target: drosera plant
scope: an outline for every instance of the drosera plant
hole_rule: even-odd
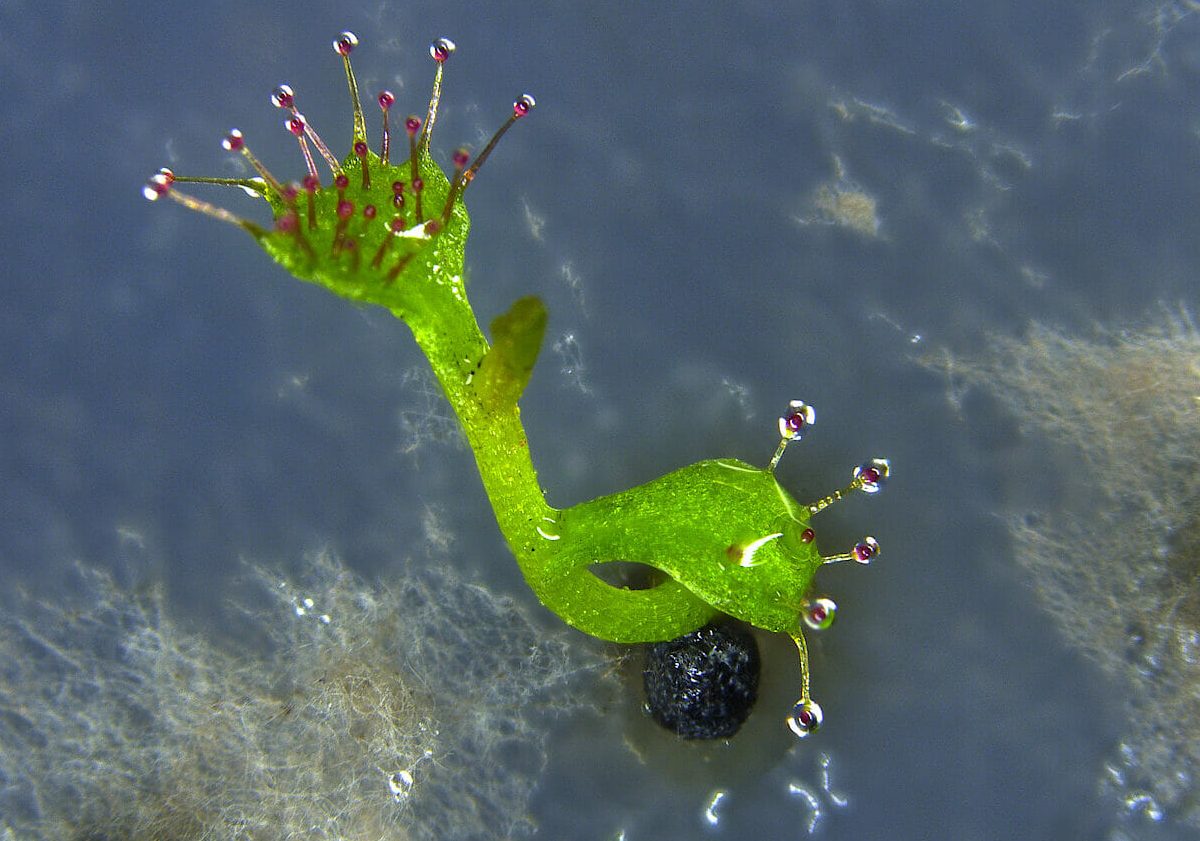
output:
[[[800,655],[801,695],[786,719],[796,736],[807,736],[822,724],[822,708],[812,699],[804,627],[817,630],[830,626],[837,606],[814,590],[814,574],[823,565],[846,560],[866,564],[879,555],[879,543],[868,535],[844,553],[824,556],[818,551],[811,517],[851,492],[877,493],[889,478],[889,461],[876,457],[857,466],[847,486],[811,504],[800,504],[778,483],[774,471],[789,443],[804,436],[816,421],[814,408],[796,399],[779,419],[780,442],[765,468],[732,459],[703,460],[636,487],[560,510],[547,502],[538,480],[517,403],[531,376],[544,336],[548,313],[538,297],[523,297],[491,322],[490,343],[480,328],[463,283],[464,255],[470,222],[463,198],[501,137],[536,105],[528,93],[517,98],[507,119],[474,159],[465,147],[453,151],[449,176],[431,157],[430,142],[442,94],[445,67],[456,45],[441,37],[429,47],[436,73],[426,114],[405,117],[400,136],[390,115],[396,97],[386,89],[375,97],[383,119],[378,149],[370,144],[350,55],[359,43],[354,33],[342,32],[332,43],[343,63],[353,109],[351,152],[337,159],[298,107],[296,93],[286,84],[275,88],[270,101],[285,113],[284,127],[297,140],[306,171],[299,182],[281,181],[252,152],[240,130],[231,130],[222,141],[227,150],[242,157],[258,175],[247,178],[184,177],[164,168],[148,180],[143,193],[151,200],[167,197],[195,211],[242,228],[288,272],[351,300],[383,306],[410,327],[466,434],[500,529],[538,600],[576,629],[618,643],[660,642],[693,632],[721,614],[791,637]],[[264,199],[273,221],[266,227],[180,190],[182,184],[236,185]],[[615,586],[596,573],[600,564],[634,562],[662,573],[644,590]],[[315,158],[322,157],[329,172],[324,176]]]

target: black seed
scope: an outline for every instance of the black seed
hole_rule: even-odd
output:
[[[760,668],[760,657],[754,636],[740,627],[709,625],[671,641],[653,644],[648,652],[644,675],[647,709],[660,725],[686,739],[718,739],[732,737],[745,721],[756,699]]]

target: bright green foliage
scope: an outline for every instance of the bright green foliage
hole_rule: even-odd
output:
[[[530,296],[517,300],[507,313],[492,320],[493,347],[480,365],[477,387],[485,406],[493,408],[517,401],[528,383],[544,337],[547,320],[545,305],[536,297]]]
[[[362,188],[362,163],[352,154],[341,163],[349,185],[340,193],[333,185],[324,185],[314,192],[315,226],[309,219],[306,193],[302,190],[294,201],[298,224],[296,232],[274,230],[259,237],[260,244],[276,261],[296,277],[317,283],[344,297],[386,307],[404,320],[443,306],[446,296],[466,301],[461,279],[469,219],[461,202],[456,202],[449,224],[435,236],[426,231],[431,219],[437,226],[450,186],[447,178],[427,154],[419,157],[419,176],[424,185],[421,192],[422,220],[416,221],[416,199],[411,190],[411,169],[406,158],[401,165],[384,166],[375,152],[367,152],[370,188]],[[271,190],[264,191],[277,221],[290,213],[289,205]],[[339,229],[338,206],[342,200],[352,203],[352,214]],[[393,183],[404,183],[404,207],[393,208]],[[388,227],[395,214],[409,222],[401,235],[393,235]],[[375,220],[366,220],[362,212],[367,205],[378,209]],[[384,254],[374,266],[380,247],[390,239]]]
[[[696,463],[639,487],[584,503],[565,511],[561,518],[563,544],[545,568],[551,581],[561,572],[573,571],[593,561],[619,559],[654,566],[685,585],[694,596],[718,610],[770,631],[794,632],[813,574],[823,562],[812,545],[799,539],[808,521],[808,511],[795,503],[770,473],[736,460],[722,459]],[[605,627],[600,616],[590,622],[598,635],[630,641],[624,627]],[[657,639],[653,626],[639,639]]]
[[[426,154],[420,158],[426,219],[392,241],[378,267],[371,262],[390,232],[378,217],[368,225],[356,211],[345,224],[337,216],[339,200],[390,208],[394,181],[408,181],[409,165],[386,167],[371,153],[372,187],[363,189],[359,159],[350,156],[342,165],[350,184],[342,191],[324,185],[314,195],[317,221],[310,227],[303,193],[292,204],[268,193],[277,220],[295,211],[298,224],[261,235],[258,241],[285,269],[349,299],[385,306],[409,325],[437,375],[466,432],[501,528],[531,587],[543,603],[579,630],[616,642],[668,640],[699,627],[721,611],[771,631],[796,632],[813,573],[822,562],[813,545],[798,540],[809,516],[766,470],[731,460],[706,461],[674,472],[645,485],[559,511],[546,504],[532,464],[517,402],[528,382],[544,336],[547,314],[539,298],[525,297],[492,322],[492,345],[482,337],[461,277],[469,218],[461,201],[456,201],[446,226],[437,225],[451,183]],[[661,570],[667,577],[647,589],[632,590],[610,585],[589,568],[610,561],[633,561]],[[412,194],[405,194],[406,209],[415,204]]]
[[[443,40],[433,46],[439,67],[424,133],[413,137],[406,154],[388,164],[368,149],[349,58],[344,61],[355,106],[354,141],[359,151],[343,160],[334,184],[321,184],[310,174],[309,190],[276,182],[237,138],[226,146],[242,153],[263,178],[236,182],[261,192],[272,208],[275,224],[270,231],[174,190],[175,182],[195,181],[164,172],[152,178],[145,191],[148,199],[168,195],[189,207],[243,227],[287,271],[353,301],[384,306],[410,327],[463,427],[500,527],[530,586],[542,602],[576,629],[620,643],[674,639],[724,612],[766,630],[791,634],[801,654],[803,695],[796,709],[817,716],[792,725],[800,736],[819,725],[819,708],[810,701],[801,616],[810,607],[812,575],[823,562],[807,526],[811,514],[855,488],[873,493],[887,473],[882,460],[850,486],[812,506],[799,506],[776,481],[773,469],[786,444],[813,418],[811,408],[780,421],[783,441],[767,469],[728,459],[698,462],[646,484],[559,511],[546,502],[532,462],[517,402],[531,375],[545,333],[547,314],[538,298],[524,297],[492,322],[490,345],[469,303],[462,275],[469,219],[461,197],[500,136],[534,105],[531,96],[520,97],[509,119],[469,169],[463,152],[450,179],[429,156],[428,129],[436,116],[444,61],[454,46]],[[628,589],[608,583],[592,569],[613,561],[641,563],[662,573],[647,589]],[[864,564],[879,547],[868,537],[852,556]],[[334,47],[345,57],[357,40],[346,32]],[[804,616],[812,628],[827,625],[831,615]],[[424,187],[412,190],[417,176]]]

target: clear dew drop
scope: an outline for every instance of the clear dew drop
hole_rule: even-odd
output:
[[[402,803],[408,799],[415,781],[413,774],[407,770],[401,770],[390,775],[388,779],[388,785],[391,796],[396,803]]]

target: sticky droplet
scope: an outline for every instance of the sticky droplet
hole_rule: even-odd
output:
[[[447,38],[443,37],[434,41],[430,46],[430,53],[432,58],[439,63],[445,62],[456,49],[454,42]]]
[[[814,630],[824,630],[832,626],[836,617],[837,609],[836,603],[831,599],[822,597],[809,602],[802,614],[803,621],[810,628]]]
[[[294,104],[294,91],[286,84],[277,86],[273,91],[270,98],[273,105],[279,108],[291,108]]]
[[[870,563],[872,559],[876,558],[880,551],[880,547],[877,541],[871,536],[867,536],[853,547],[851,554],[854,560],[859,563],[864,565]]]
[[[536,99],[531,95],[527,93],[522,95],[513,103],[514,118],[520,118],[527,115],[536,105]]]
[[[799,440],[815,422],[815,411],[813,407],[801,400],[791,400],[788,409],[779,419],[779,430],[781,438],[787,440]]]
[[[788,726],[798,738],[805,738],[819,728],[823,720],[823,713],[819,704],[810,699],[801,699],[796,703],[787,719]]]
[[[245,144],[243,135],[241,131],[235,128],[228,133],[222,141],[222,146],[225,150],[233,152],[241,150]]]
[[[890,473],[890,463],[888,459],[876,458],[860,464],[853,470],[853,478],[862,482],[861,489],[864,493],[874,494],[880,491],[886,483]]]
[[[333,49],[340,55],[344,57],[349,55],[358,44],[358,40],[355,34],[349,31],[343,31],[333,42]]]

